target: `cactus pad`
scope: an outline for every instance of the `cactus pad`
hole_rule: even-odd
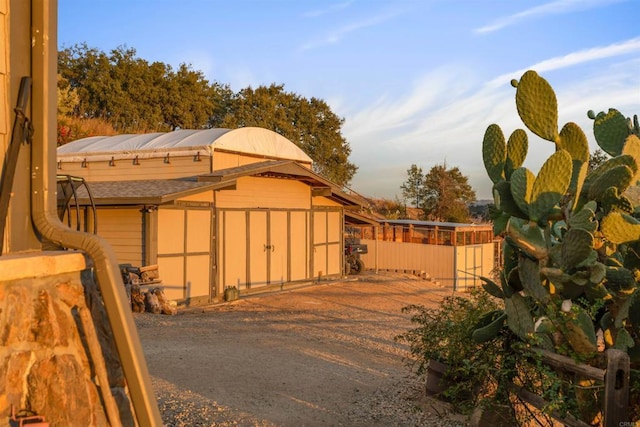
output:
[[[620,165],[608,170],[598,177],[596,181],[591,184],[589,191],[589,199],[593,200],[600,201],[610,187],[617,189],[618,194],[624,192],[630,184],[635,173],[632,169],[625,165]]]
[[[486,129],[483,141],[483,161],[488,174],[493,183],[496,183],[504,179],[504,169],[507,153],[507,149],[504,135],[500,127],[496,124],[492,124]]]
[[[507,155],[505,167],[505,178],[510,179],[511,174],[524,163],[528,149],[528,138],[526,132],[521,129],[516,129],[510,136],[507,145]]]
[[[474,330],[472,334],[472,338],[475,342],[480,343],[486,342],[496,337],[504,325],[507,315],[500,310],[488,313],[481,321],[490,321],[490,323],[481,326]]]
[[[635,174],[636,170],[636,162],[632,155],[621,155],[610,159],[609,159],[600,165],[588,175],[584,182],[581,194],[582,197],[587,197],[590,192],[590,189],[593,183],[597,181],[602,175],[606,174],[609,170],[621,165],[624,165],[630,168]]]
[[[516,93],[516,104],[518,113],[526,126],[535,134],[548,141],[557,142],[559,138],[558,131],[558,117],[556,96],[552,88],[546,80],[541,77],[534,71],[529,70],[525,73],[520,80],[517,86]]]
[[[518,269],[521,282],[527,294],[532,296],[536,301],[546,303],[550,297],[549,291],[541,284],[540,269],[538,261],[533,261],[526,257],[521,257],[519,261],[519,265]]]
[[[592,234],[585,230],[578,228],[571,228],[566,234],[562,243],[561,250],[562,259],[565,269],[570,270],[576,268],[581,263],[593,252],[593,245],[594,239]]]
[[[628,215],[623,214],[617,211],[613,211],[601,220],[601,230],[607,240],[613,243],[619,244],[629,242],[640,239],[640,223],[634,218]]]
[[[507,224],[507,235],[517,247],[532,257],[538,259],[542,259],[549,255],[548,254],[542,229],[534,223],[528,223],[516,218],[512,217]]]
[[[589,148],[586,136],[580,127],[576,123],[570,122],[565,124],[560,133],[559,138],[559,148],[567,150],[574,160],[579,160],[583,162],[589,162]]]
[[[632,181],[632,185],[637,185],[638,181],[640,181],[640,138],[633,134],[627,137],[623,150],[623,154],[632,156],[636,162],[636,172],[634,176]]]
[[[548,214],[551,209],[560,201],[566,192],[569,186],[572,174],[572,158],[566,150],[559,150],[554,153],[543,165],[535,181],[533,186],[529,211],[529,218],[533,221],[538,221]]]
[[[616,156],[621,154],[627,137],[631,132],[626,118],[618,111],[614,109],[609,109],[608,113],[601,112],[596,115],[593,126],[594,135],[599,146],[607,153],[612,156]]]
[[[567,332],[565,336],[573,350],[580,354],[586,354],[595,353],[597,350],[597,345],[594,325],[592,320],[588,314],[581,308],[574,304],[570,312],[567,316],[567,321],[565,325]]]
[[[597,208],[597,204],[592,200],[584,205],[581,209],[571,216],[568,221],[570,227],[575,228],[580,228],[592,233],[596,231],[598,227],[598,223],[595,217],[595,212]]]
[[[529,205],[533,188],[533,185],[536,178],[534,174],[526,168],[522,167],[515,170],[511,176],[510,187],[511,193],[514,201],[520,210],[524,213],[528,213]]]
[[[526,340],[528,335],[534,331],[534,322],[527,302],[523,296],[518,293],[514,293],[511,297],[505,299],[505,311],[507,315],[507,325],[514,333],[522,339]]]

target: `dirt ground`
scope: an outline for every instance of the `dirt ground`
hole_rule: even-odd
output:
[[[411,304],[434,305],[450,291],[438,285],[414,276],[396,273],[365,274],[334,282],[325,282],[283,291],[244,297],[236,301],[206,307],[184,309],[174,316],[135,313],[135,319],[164,422],[166,426],[221,425],[256,426],[379,426],[464,425],[467,418],[450,413],[447,406],[424,396],[423,383],[416,378],[407,362],[407,347],[393,338],[410,328],[409,316],[401,312],[402,307]]]

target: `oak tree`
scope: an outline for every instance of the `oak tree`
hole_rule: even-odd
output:
[[[458,167],[447,168],[446,164],[433,166],[425,176],[424,183],[424,199],[421,205],[427,218],[431,220],[439,221],[465,223],[470,221],[470,217],[468,204],[476,200],[476,195],[468,181],[468,177],[462,174]]]

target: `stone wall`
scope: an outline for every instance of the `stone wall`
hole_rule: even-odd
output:
[[[51,426],[99,426],[113,424],[134,425],[128,397],[125,393],[125,382],[101,301],[90,269],[20,278],[18,273],[8,280],[3,272],[27,264],[19,262],[7,267],[7,262],[16,261],[15,257],[0,257],[0,420],[8,420],[12,410],[26,410],[44,416]]]

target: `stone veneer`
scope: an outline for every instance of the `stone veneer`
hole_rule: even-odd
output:
[[[42,252],[33,254],[0,256],[0,419],[8,420],[13,406],[16,411],[25,409],[46,417],[51,426],[71,426],[108,425],[107,406],[99,382],[101,366],[106,366],[110,395],[106,397],[106,401],[116,402],[118,415],[123,425],[134,425],[124,378],[102,302],[91,271],[83,254],[78,252]],[[91,343],[99,343],[102,360],[96,361],[89,350]],[[87,325],[94,330],[86,331]]]

